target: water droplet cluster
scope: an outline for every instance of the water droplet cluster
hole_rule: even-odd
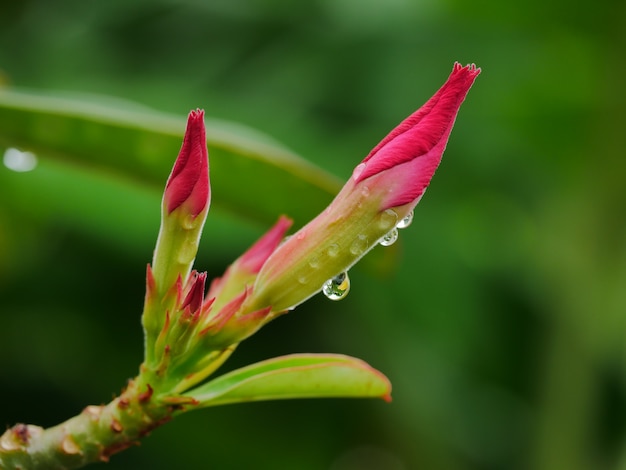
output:
[[[398,229],[402,229],[406,228],[411,225],[413,218],[413,211],[411,211],[402,219],[388,232],[378,241],[381,246],[390,246],[396,242],[399,236]],[[383,220],[381,217],[381,227],[384,228],[383,224]]]
[[[389,246],[397,241],[399,234],[398,229],[403,229],[411,225],[413,218],[413,211],[409,212],[406,216],[399,221],[397,213],[390,209],[383,213],[379,222],[380,228],[385,229],[392,227],[379,241],[379,244],[383,246]],[[348,293],[350,289],[350,281],[347,272],[343,272],[338,275],[328,280],[323,284],[322,289],[323,294],[328,298],[332,300],[339,300],[345,297]],[[368,246],[367,235],[361,234],[355,240],[350,247],[350,252],[355,255],[361,255],[367,250]],[[330,257],[336,257],[339,251],[339,245],[333,244],[329,246],[327,253]],[[319,259],[314,258],[309,261],[310,268],[318,268]],[[301,278],[299,282],[303,283]]]

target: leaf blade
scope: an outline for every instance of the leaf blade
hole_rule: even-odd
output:
[[[333,354],[293,354],[263,361],[225,374],[186,393],[197,401],[199,407],[204,407],[253,401],[300,398],[350,397],[355,398],[378,397],[390,402],[391,384],[386,377],[363,361],[349,356]]]
[[[167,177],[180,147],[184,130],[184,118],[161,113],[133,104],[114,107],[50,95],[0,90],[0,143],[63,159],[98,170],[104,170],[151,185],[160,191]],[[342,186],[337,178],[294,154],[263,134],[238,124],[207,118],[207,133],[212,181],[213,203],[221,207],[265,224],[273,222],[278,215],[283,213],[295,218],[296,225],[302,225],[322,210]]]

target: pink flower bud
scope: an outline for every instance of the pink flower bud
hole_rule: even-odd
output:
[[[198,109],[189,113],[186,130],[182,146],[166,185],[163,197],[161,225],[152,263],[152,270],[157,291],[162,295],[170,288],[179,276],[184,280],[188,277],[196,254],[201,233],[208,212],[210,200],[210,190],[208,164],[208,154],[204,121],[204,112]]]
[[[250,312],[271,304],[275,314],[302,302],[320,290],[325,282],[348,269],[379,243],[382,237],[390,233],[419,201],[439,164],[459,108],[480,70],[473,65],[463,67],[455,62],[453,70],[445,84],[421,108],[406,119],[378,144],[355,169],[352,176],[328,208],[279,247],[262,267],[255,282],[253,291],[245,306]]]
[[[453,70],[445,84],[420,108],[401,123],[378,144],[355,170],[354,181],[357,186],[367,184],[372,191],[380,190],[384,194],[381,201],[381,210],[417,202],[423,194],[440,162],[460,106],[478,74],[481,70],[474,65],[462,67],[459,63],[455,63]]]
[[[283,239],[287,230],[291,227],[293,221],[285,216],[281,216],[274,226],[258,240],[239,258],[238,262],[241,263],[242,267],[251,273],[257,274],[265,262],[278,246]]]
[[[164,199],[168,213],[170,213],[185,203],[190,214],[195,217],[207,207],[210,201],[210,193],[208,163],[208,155],[204,122],[204,111],[199,109],[189,113],[186,131],[181,149],[165,188]]]

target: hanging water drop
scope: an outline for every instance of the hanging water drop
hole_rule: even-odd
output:
[[[331,300],[339,300],[345,297],[348,293],[350,289],[350,281],[347,272],[343,272],[325,282],[322,288],[324,295]]]
[[[397,228],[402,229],[406,228],[411,225],[411,224],[413,220],[413,215],[414,215],[413,211],[411,211],[397,224]]]
[[[389,246],[393,244],[397,241],[398,237],[398,229],[394,228],[381,238],[379,242],[381,246]]]

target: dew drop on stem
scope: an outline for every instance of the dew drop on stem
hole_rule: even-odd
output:
[[[406,228],[412,224],[414,214],[412,210],[397,224],[397,228],[402,229]]]
[[[382,237],[379,242],[381,246],[390,246],[394,244],[397,240],[398,238],[398,229],[394,228]]]
[[[355,240],[352,243],[350,247],[350,251],[353,255],[357,255],[357,256],[361,255],[367,251],[368,247],[368,242],[366,234],[359,234]]]

